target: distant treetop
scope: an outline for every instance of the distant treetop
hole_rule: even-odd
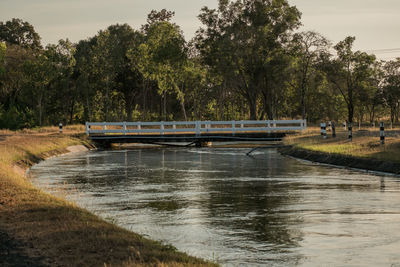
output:
[[[35,31],[33,26],[27,22],[20,19],[13,18],[12,21],[0,22],[0,40],[9,44],[13,44],[22,46],[32,48],[32,49],[41,47],[39,34]]]
[[[142,26],[142,31],[147,32],[150,26],[151,25],[158,22],[169,22],[175,14],[175,12],[166,10],[167,9],[163,9],[160,11],[152,10],[148,15],[147,20],[147,24],[143,25]]]

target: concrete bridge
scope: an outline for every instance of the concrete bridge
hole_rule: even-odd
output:
[[[86,132],[90,139],[104,146],[108,146],[112,143],[135,143],[158,144],[185,143],[192,145],[200,146],[205,143],[212,142],[271,141],[279,141],[289,132],[301,131],[305,130],[307,126],[305,120],[265,120],[261,121],[205,121],[159,122],[86,122]]]

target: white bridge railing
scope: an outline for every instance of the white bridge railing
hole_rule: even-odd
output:
[[[158,134],[162,135],[167,134],[174,134],[183,133],[199,135],[203,133],[229,133],[260,132],[287,131],[301,131],[307,128],[306,120],[265,120],[261,121],[195,121],[173,122],[90,122],[86,122],[86,131],[87,135],[94,134],[120,134],[124,135],[131,134]]]

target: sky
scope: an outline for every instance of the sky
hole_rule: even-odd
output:
[[[59,39],[67,38],[74,42],[94,36],[98,31],[116,23],[127,23],[137,30],[146,22],[147,15],[152,9],[159,10],[164,8],[176,12],[174,22],[181,26],[187,40],[193,37],[196,31],[201,25],[197,17],[202,7],[207,6],[211,8],[217,8],[218,0],[0,0],[0,21],[6,21],[16,17],[29,22],[42,37],[42,44],[57,43]],[[334,44],[342,40],[347,36],[356,36],[355,49],[376,54],[378,58],[387,60],[400,56],[400,0],[289,0],[289,4],[297,6],[302,14],[302,21],[303,25],[300,30],[315,30],[329,39]]]

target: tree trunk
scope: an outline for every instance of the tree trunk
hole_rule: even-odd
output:
[[[353,123],[354,113],[354,107],[351,101],[348,105],[348,121],[349,123]]]
[[[90,103],[88,93],[86,96],[86,101],[87,117],[88,121],[91,121],[91,114]]]
[[[84,105],[84,111],[85,119],[86,121],[90,121],[92,120],[90,104],[90,100],[89,98],[90,92],[89,94],[90,88],[89,83],[86,77],[81,84],[82,84],[82,87],[78,87],[82,90],[84,90],[84,96],[86,101],[86,105]]]
[[[160,95],[159,110],[159,117],[161,121],[163,117],[163,102],[164,98],[163,95]]]
[[[264,120],[265,112],[264,108],[263,110],[262,108],[261,113],[259,117],[259,120]]]
[[[193,100],[193,107],[195,120],[200,120],[199,117],[199,113],[200,115],[198,100],[196,96],[195,96]]]
[[[225,85],[225,81],[224,84],[221,88],[219,96],[218,104],[218,108],[219,112],[218,111],[219,118],[217,119],[222,120],[224,119],[224,95]]]
[[[132,113],[133,109],[132,107],[132,103],[129,98],[127,99],[126,97],[125,102],[125,109],[127,114],[126,119],[129,122],[133,121],[132,120]]]
[[[306,82],[305,77],[302,82],[301,89],[301,102],[302,114],[302,118],[303,120],[306,119],[306,106],[305,102],[306,86]]]
[[[38,99],[39,116],[39,126],[42,126],[42,114],[43,110],[42,103],[42,99],[43,97],[41,93]]]
[[[266,93],[264,91],[262,92],[264,105],[265,114],[267,115],[267,119],[269,120],[273,120],[273,113],[272,106],[271,102],[270,97],[268,97]]]
[[[163,98],[163,120],[166,121],[167,119],[167,95],[166,91],[164,91]]]
[[[393,124],[395,119],[395,110],[396,112],[395,107],[392,106],[390,110],[391,123]]]
[[[104,110],[104,115],[103,117],[104,121],[109,121],[109,104],[110,98],[109,89],[109,85],[107,81],[106,86],[105,96],[103,96],[104,107],[103,112]]]
[[[250,120],[257,120],[257,95],[256,90],[252,90],[248,89],[250,90],[245,90],[247,91],[245,96],[246,96],[248,103],[249,106]]]
[[[184,117],[184,120],[187,121],[188,121],[186,112],[185,107],[184,100],[181,100],[183,101],[179,101],[181,102],[181,106]]]
[[[250,114],[250,120],[257,120],[257,108],[256,101],[252,100],[253,99],[248,99],[249,108]]]
[[[142,95],[143,99],[142,108],[142,120],[145,120],[147,111],[146,108],[146,85],[144,77],[143,76],[142,83]]]
[[[69,118],[70,124],[73,124],[73,117],[74,111],[75,101],[73,98],[70,110],[70,120]]]
[[[223,120],[224,116],[224,103],[221,98],[218,104],[219,108],[218,107],[219,111],[218,113],[219,115],[219,120]]]
[[[372,124],[374,122],[375,118],[375,104],[373,104],[371,108],[370,117],[370,123]]]

